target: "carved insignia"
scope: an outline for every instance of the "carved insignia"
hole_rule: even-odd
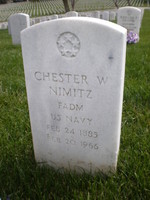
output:
[[[69,32],[64,32],[66,33],[62,33],[58,38],[57,41],[57,45],[58,49],[60,52],[62,56],[69,57],[75,57],[79,51],[80,49],[80,42],[78,37],[74,34]]]

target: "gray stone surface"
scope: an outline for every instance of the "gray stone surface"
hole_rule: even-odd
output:
[[[16,13],[18,14],[11,15],[9,19],[11,33],[12,39],[12,43],[16,45],[16,44],[20,44],[21,43],[20,36],[20,32],[26,28],[28,28],[30,26],[30,22],[29,15],[22,13]]]
[[[26,84],[33,141],[35,155],[36,161],[40,164],[47,164],[57,169],[60,168],[75,170],[79,172],[85,171],[94,173],[100,170],[106,173],[115,171],[117,164],[117,160],[119,151],[122,109],[123,93],[125,66],[126,42],[126,29],[115,24],[100,19],[79,17],[69,17],[39,24],[21,32],[22,47]]]
[[[140,31],[141,21],[142,16],[141,9],[133,7],[123,7],[118,9],[117,22],[118,24],[124,27],[129,31],[133,31],[135,33],[139,34]]]

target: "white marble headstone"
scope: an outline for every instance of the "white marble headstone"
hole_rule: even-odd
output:
[[[40,23],[40,18],[35,18],[35,24]]]
[[[30,26],[34,25],[35,23],[35,19],[30,19]]]
[[[110,22],[111,21],[117,20],[116,19],[116,12],[112,11],[109,13]]]
[[[91,14],[88,12],[80,12],[79,15],[79,17],[91,17]]]
[[[102,19],[109,21],[109,11],[103,11],[102,15]]]
[[[126,29],[118,25],[100,19],[80,17],[70,17],[43,23],[32,27],[21,32],[22,47],[27,93],[35,156],[36,160],[39,164],[47,164],[56,168],[61,168],[81,171],[83,170],[94,173],[100,170],[106,173],[110,171],[114,172],[116,168],[120,141],[122,107],[125,65],[126,43]]]
[[[129,31],[133,31],[135,33],[139,34],[141,23],[141,9],[133,7],[121,7],[123,8],[119,8],[118,11],[117,20],[117,24],[118,24],[124,27]]]
[[[65,16],[68,17],[78,17],[78,12],[74,11],[70,11],[66,13]]]
[[[50,16],[50,19],[53,20],[58,19],[58,15],[54,15]]]
[[[47,17],[43,16],[45,17],[42,17],[40,18],[40,22],[44,22],[47,21]]]
[[[94,11],[93,13],[92,11],[91,17],[100,19],[100,11]]]
[[[7,29],[8,25],[7,22],[4,22],[0,24],[0,29],[4,29],[2,30]]]
[[[20,32],[24,29],[29,27],[30,26],[30,22],[29,15],[22,13],[16,13],[18,14],[11,15],[9,19],[11,33],[12,39],[13,44],[19,44],[21,43],[20,36]]]

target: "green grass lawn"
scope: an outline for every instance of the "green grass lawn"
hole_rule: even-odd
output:
[[[72,200],[76,199],[91,200],[118,200],[122,199],[127,200],[150,200],[150,11],[145,11],[140,34],[140,43],[127,46],[126,70],[124,96],[123,111],[121,139],[117,173],[109,177],[105,176],[100,173],[93,177],[87,174],[79,175],[72,173],[67,173],[61,174],[60,172],[50,168],[39,168],[35,162],[33,149],[26,94],[23,66],[22,59],[21,46],[12,46],[11,39],[6,30],[0,30],[0,198],[4,200],[9,196],[11,200],[21,200],[25,199],[38,200],[58,199],[59,200]]]

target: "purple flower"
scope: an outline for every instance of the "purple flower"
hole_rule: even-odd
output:
[[[139,41],[139,37],[138,34],[137,34],[132,31],[131,31],[127,33],[127,43],[130,44],[134,44],[138,42]]]

